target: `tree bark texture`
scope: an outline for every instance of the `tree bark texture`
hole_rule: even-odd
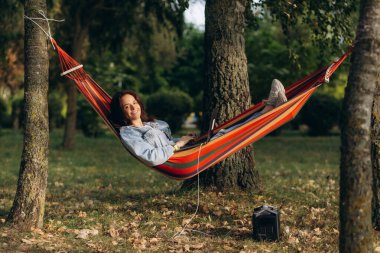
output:
[[[205,77],[204,110],[203,131],[207,131],[213,109],[218,107],[218,112],[216,116],[216,124],[222,123],[242,112],[251,105],[247,65],[247,61],[245,53],[245,41],[244,37],[245,21],[245,12],[248,5],[248,0],[207,0],[205,10],[206,25],[205,26],[205,63],[206,69]],[[219,190],[224,190],[236,188],[240,189],[253,190],[259,188],[259,176],[254,163],[252,146],[248,146],[207,170],[200,175],[202,185],[207,186],[216,186]]]
[[[372,184],[371,143],[371,111],[373,103],[373,96],[376,82],[378,82],[380,47],[380,1],[376,0],[361,0],[361,6],[360,15],[356,38],[356,44],[352,55],[350,72],[343,105],[342,129],[341,140],[340,195],[340,252],[372,252],[373,248],[372,241],[372,224],[371,220]]]
[[[380,65],[380,60],[378,57],[378,68],[377,66],[378,71],[375,91],[374,95],[374,99],[372,113],[372,157],[373,177],[374,181],[373,188],[374,197],[373,198],[373,224],[376,230],[380,230],[380,68],[379,63]]]
[[[47,39],[45,34],[33,23],[25,19],[25,82],[24,105],[24,140],[17,189],[13,204],[7,220],[14,226],[18,228],[27,230],[33,227],[42,227],[43,223],[48,166],[48,142],[49,138],[48,125],[48,66]],[[46,0],[27,0],[25,3],[25,15],[31,17],[41,17],[38,13],[39,9],[46,13]],[[47,29],[46,22],[37,20],[41,26]]]

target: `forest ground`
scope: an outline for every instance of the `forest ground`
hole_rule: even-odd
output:
[[[76,149],[68,151],[61,149],[62,131],[56,129],[51,135],[49,158],[49,174],[44,228],[22,233],[10,229],[5,224],[5,219],[11,207],[16,189],[22,146],[22,133],[2,129],[0,136],[0,252],[134,252],[138,251],[175,252],[338,252],[339,220],[339,135],[324,137],[309,137],[302,133],[289,131],[279,136],[268,136],[254,144],[255,160],[262,182],[262,192],[220,192],[200,189],[200,205],[197,214],[180,236],[175,236],[191,218],[197,207],[197,189],[189,191],[180,191],[181,182],[169,179],[139,163],[127,153],[118,141],[111,134],[91,140],[78,133]],[[258,242],[252,239],[252,228],[251,221],[253,209],[264,204],[280,208],[281,238],[279,242]],[[380,232],[374,232],[374,244],[375,252],[380,252]]]

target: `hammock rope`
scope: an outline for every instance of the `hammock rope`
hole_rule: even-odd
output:
[[[203,144],[201,150],[199,145],[175,152],[166,163],[151,168],[169,177],[180,180],[191,178],[237,151],[258,140],[294,118],[306,102],[319,86],[326,82],[348,56],[352,50],[352,46],[342,57],[327,67],[322,68],[287,87],[286,94],[288,101],[282,105],[264,114],[259,117],[249,121],[220,137]],[[52,39],[52,41],[56,48],[60,61],[62,73],[65,73],[65,77],[72,79],[78,89],[85,97],[94,109],[102,118],[117,138],[120,140],[120,136],[118,130],[109,119],[111,97],[87,74],[82,66],[72,58]],[[255,112],[259,111],[265,106],[263,102],[260,102],[235,117],[216,127],[212,132],[214,134],[223,128],[231,127],[244,121]],[[207,139],[207,133],[201,137]]]
[[[64,22],[64,19],[60,20],[53,19],[49,18],[47,18],[42,10],[39,10],[38,12],[42,17],[43,18],[33,17],[29,17],[25,15],[24,14],[24,18],[28,19],[39,27],[45,34],[50,40],[52,44],[54,51],[55,49],[54,45],[52,41],[53,38],[51,32],[50,25],[49,21],[60,22]],[[34,20],[45,20],[47,24],[48,28],[48,31],[46,31]]]

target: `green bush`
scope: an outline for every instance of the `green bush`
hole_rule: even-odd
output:
[[[302,124],[306,124],[309,129],[309,135],[315,136],[320,135],[328,135],[331,129],[335,126],[339,124],[340,113],[341,109],[341,101],[330,95],[324,94],[316,94],[315,96],[311,97],[309,101],[301,112],[300,116],[300,120]]]
[[[182,124],[188,115],[192,110],[193,101],[191,97],[186,93],[182,91],[178,90],[171,91],[167,90],[161,90],[149,96],[147,100],[147,110],[149,114],[154,116],[161,120],[165,121],[169,124],[171,129],[173,133],[180,130]]]
[[[78,100],[78,106],[77,125],[83,132],[86,137],[97,137],[102,135],[105,133],[105,129],[101,118],[94,110],[91,106],[85,99],[82,95]]]

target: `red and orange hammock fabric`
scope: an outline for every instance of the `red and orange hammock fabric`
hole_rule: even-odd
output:
[[[306,102],[319,86],[328,80],[331,75],[342,63],[346,59],[352,48],[339,59],[333,63],[294,83],[286,88],[286,93],[288,102],[256,118],[245,123],[233,130],[220,137],[187,149],[178,151],[163,164],[152,168],[169,177],[180,180],[188,179],[196,175],[250,144],[258,140],[286,123],[294,118]],[[76,86],[117,137],[120,139],[119,131],[112,123],[109,119],[111,96],[104,91],[85,71],[82,66],[67,54],[63,49],[59,47],[53,38],[52,41],[57,50],[61,64],[62,74],[74,81]],[[213,129],[212,132],[215,133],[221,129],[230,127],[243,121],[254,113],[263,109],[265,105],[260,102],[235,117]]]

